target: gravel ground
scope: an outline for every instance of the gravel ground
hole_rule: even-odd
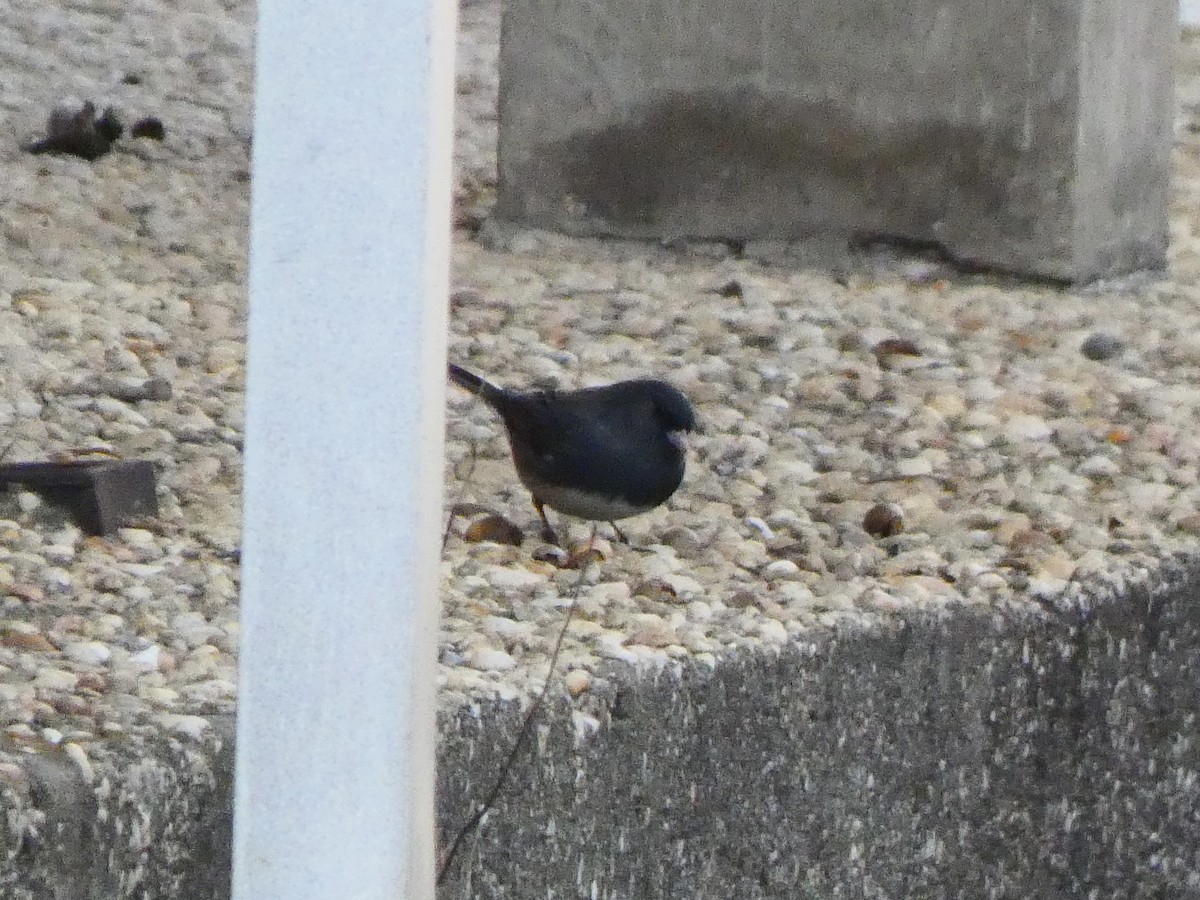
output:
[[[534,513],[514,476],[496,417],[465,393],[450,391],[446,500],[462,510],[446,548],[441,683],[446,706],[489,692],[518,697],[537,685],[575,585],[580,604],[560,661],[567,689],[585,699],[608,660],[655,666],[688,659],[711,665],[732,647],[774,647],[819,629],[922,606],[1084,603],[1150,571],[1164,555],[1192,551],[1200,525],[1200,438],[1195,433],[1200,365],[1197,215],[1200,139],[1191,131],[1200,91],[1200,39],[1187,37],[1182,57],[1170,274],[1072,292],[959,275],[933,262],[871,255],[839,276],[736,258],[715,245],[680,249],[474,228],[494,196],[497,4],[489,0],[464,7],[459,80],[457,217],[451,346],[454,358],[506,384],[575,386],[643,374],[667,376],[695,400],[703,424],[684,487],[667,507],[624,524],[632,546],[598,542],[608,558],[585,573],[559,567],[537,542]],[[11,0],[0,23],[0,160],[7,176],[0,202],[0,414],[11,460],[93,451],[155,460],[161,471],[161,518],[108,539],[88,538],[32,493],[0,496],[0,787],[10,802],[25,790],[21,753],[64,752],[88,775],[108,744],[153,729],[202,740],[211,714],[231,711],[235,692],[252,8],[247,2],[77,0],[63,5]],[[115,104],[127,121],[153,113],[166,123],[166,141],[126,140],[97,162],[21,153],[55,102],[69,95]],[[520,547],[465,539],[471,524],[489,510],[517,524],[528,537]]]

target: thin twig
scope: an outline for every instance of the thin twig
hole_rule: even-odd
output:
[[[436,883],[439,887],[445,880],[464,841],[477,827],[496,802],[511,774],[516,760],[532,731],[534,723],[547,695],[561,648],[570,623],[576,610],[577,602],[589,564],[584,563],[571,590],[571,601],[551,655],[547,672],[540,692],[528,710],[512,747],[499,771],[496,781],[487,796],[478,806],[475,813],[460,827],[439,868]],[[589,553],[597,531],[593,528],[592,539],[589,543]]]

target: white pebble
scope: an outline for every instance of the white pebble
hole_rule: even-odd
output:
[[[532,588],[545,582],[545,576],[522,568],[496,565],[488,566],[484,574],[490,584],[495,588],[502,590],[520,590]]]
[[[1010,443],[1041,442],[1049,440],[1053,434],[1053,430],[1044,419],[1038,416],[1027,414],[1016,414],[1010,418],[1003,431],[1005,437]]]
[[[1081,474],[1090,477],[1114,477],[1120,474],[1120,468],[1115,461],[1106,455],[1096,454],[1086,459],[1078,466],[1077,471]]]
[[[517,664],[515,659],[505,651],[487,647],[474,647],[467,651],[464,658],[466,664],[472,668],[482,671],[508,671],[514,669]]]
[[[141,672],[149,672],[156,671],[160,666],[161,649],[157,644],[153,644],[130,656],[128,660],[131,667]]]
[[[64,670],[53,668],[41,669],[34,680],[35,688],[50,691],[73,691],[77,685],[79,679],[74,673]]]
[[[801,570],[798,564],[789,559],[779,559],[770,563],[762,570],[763,576],[769,580],[794,580],[800,577]]]
[[[912,457],[899,460],[896,464],[896,471],[898,476],[905,477],[919,477],[931,475],[933,471],[933,467],[929,459],[922,457]]]
[[[192,715],[170,715],[162,717],[163,724],[172,732],[199,741],[210,726],[210,722],[203,717]]]
[[[784,643],[788,640],[788,633],[786,628],[783,623],[775,619],[768,618],[759,623],[759,631],[762,638],[766,641],[777,644]]]
[[[100,666],[108,662],[111,657],[111,649],[106,645],[97,641],[84,641],[66,645],[63,650],[64,654],[70,659],[83,665]]]
[[[64,752],[75,764],[79,770],[85,784],[91,785],[94,781],[95,775],[93,767],[84,749],[78,744],[74,742],[67,742],[63,747]]]

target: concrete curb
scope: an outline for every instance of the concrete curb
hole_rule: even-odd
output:
[[[562,697],[552,701],[535,736],[536,765],[523,755],[503,796],[464,855],[442,897],[746,898],[845,897],[1176,897],[1200,891],[1200,743],[1196,738],[1196,711],[1200,706],[1200,565],[1188,558],[1166,564],[1154,579],[1130,585],[1091,609],[1070,611],[960,609],[914,616],[872,629],[822,636],[774,655],[730,656],[711,671],[692,668],[634,676],[626,670],[598,679],[600,718],[588,719]],[[30,756],[29,813],[45,813],[45,824],[10,857],[0,881],[3,898],[213,898],[228,897],[232,722],[225,722],[200,753],[168,738],[152,744],[147,755],[113,756],[90,789],[68,760]],[[490,785],[521,720],[517,705],[496,702],[443,718],[439,820],[446,840]]]

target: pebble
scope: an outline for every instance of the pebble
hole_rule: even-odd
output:
[[[591,674],[587,670],[579,669],[575,669],[568,672],[564,677],[564,683],[568,692],[572,697],[576,697],[588,690],[591,683]]]
[[[159,720],[169,732],[189,738],[196,741],[201,741],[211,725],[208,720],[200,716],[183,714],[172,714],[163,716]]]
[[[78,676],[74,673],[63,669],[51,668],[43,668],[37,674],[33,681],[34,687],[40,690],[49,691],[73,691],[78,683]]]
[[[1053,430],[1045,420],[1039,416],[1027,414],[1016,414],[1010,418],[1004,428],[1004,436],[1009,443],[1018,444],[1028,442],[1042,442],[1047,441],[1053,436]]]
[[[473,647],[465,654],[464,658],[467,665],[478,670],[500,672],[509,671],[515,668],[517,664],[515,659],[505,651],[486,647]]]
[[[801,570],[798,564],[788,559],[780,559],[767,564],[762,571],[763,576],[768,580],[795,580],[801,576]]]
[[[90,666],[101,666],[107,663],[112,655],[111,649],[104,643],[97,641],[84,641],[68,644],[63,647],[63,654],[74,662]]]
[[[1080,351],[1088,360],[1099,361],[1111,359],[1121,353],[1124,348],[1124,343],[1121,339],[1106,332],[1094,332],[1086,337],[1080,347]]]
[[[162,658],[162,648],[155,643],[129,656],[128,663],[135,671],[146,672],[151,672],[159,669]]]

